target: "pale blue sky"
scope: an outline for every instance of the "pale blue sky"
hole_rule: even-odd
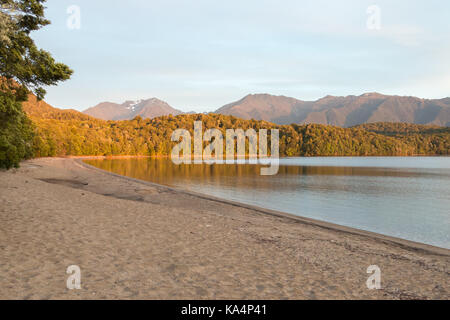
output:
[[[225,1],[199,0],[48,0],[46,14],[53,24],[32,35],[38,45],[51,52],[59,60],[69,65],[75,72],[73,78],[57,87],[48,88],[47,101],[56,107],[83,110],[102,101],[122,102],[126,100],[157,97],[182,110],[211,111],[250,93],[266,93],[290,96],[305,100],[313,100],[326,95],[355,95],[375,91],[387,94],[412,95],[427,98],[450,97],[450,2],[446,0],[329,1],[319,0],[229,0]],[[67,8],[75,4],[81,9],[81,28],[73,31],[67,27]],[[380,30],[367,29],[367,7],[377,5],[381,10]]]

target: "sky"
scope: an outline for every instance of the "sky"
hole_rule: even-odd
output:
[[[49,87],[45,101],[56,107],[84,110],[104,101],[119,102],[156,97],[183,111],[211,111],[252,93],[265,93],[288,96],[303,100],[315,100],[327,95],[341,96],[377,92],[385,94],[417,96],[423,98],[442,98],[450,96],[450,0],[386,0],[346,0],[342,1],[306,0],[215,0],[47,0],[46,14],[52,24],[32,34],[38,46],[52,53],[56,60],[68,65],[75,71],[71,79],[55,87]]]

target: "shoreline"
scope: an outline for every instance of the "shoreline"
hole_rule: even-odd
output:
[[[449,157],[450,159],[450,154],[416,154],[412,155],[385,155],[349,156],[329,155],[331,156],[287,156],[279,157],[279,159],[302,158],[412,158],[416,157],[425,158],[441,158]],[[170,158],[172,155],[98,155],[88,156],[84,155],[80,156],[75,156],[69,155],[67,156],[43,157],[34,158],[28,160],[39,159],[53,158],[74,159],[117,159],[140,158],[153,158],[157,159],[162,158]],[[246,160],[249,157],[246,155]],[[269,157],[263,157],[266,158],[271,158]],[[194,157],[191,158],[194,159]]]
[[[21,168],[0,173],[0,261],[0,299],[273,299],[449,299],[450,250],[314,220],[216,198],[119,175],[88,165],[79,158],[41,158],[23,162]],[[78,265],[81,270],[81,290],[68,290],[66,268],[71,265]],[[369,275],[366,269],[371,265],[380,266],[382,289],[370,290],[365,286]]]
[[[75,161],[79,164],[91,170],[98,170],[104,173],[117,177],[150,186],[164,188],[180,193],[189,195],[206,200],[213,201],[238,207],[253,210],[260,213],[292,220],[299,223],[309,224],[333,231],[342,232],[368,237],[383,242],[387,242],[401,247],[407,249],[415,251],[446,256],[450,256],[450,249],[445,248],[392,236],[337,224],[334,223],[296,215],[285,212],[274,210],[225,199],[180,188],[172,187],[155,183],[150,181],[142,180],[122,175],[101,169],[82,161],[94,158],[88,157],[86,158],[77,158]]]

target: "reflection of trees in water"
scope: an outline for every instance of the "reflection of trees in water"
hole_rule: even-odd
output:
[[[100,168],[120,174],[157,183],[175,186],[222,198],[335,223],[423,242],[448,247],[448,208],[450,204],[446,190],[450,189],[450,174],[448,168],[422,168],[418,169],[392,168],[347,167],[286,165],[280,166],[278,174],[273,176],[260,176],[260,165],[210,165],[206,164],[190,165],[174,165],[170,159],[128,159],[91,160],[87,162]],[[288,162],[294,164],[305,160],[300,158],[291,158]],[[445,162],[449,159],[441,158]]]
[[[108,171],[135,178],[162,184],[174,185],[178,183],[187,184],[200,184],[200,183],[229,186],[237,186],[245,188],[270,189],[274,188],[295,189],[300,187],[305,189],[314,188],[327,190],[331,187],[343,191],[348,189],[345,177],[420,177],[427,176],[431,178],[436,175],[412,170],[359,167],[306,166],[280,166],[278,174],[274,176],[260,176],[260,169],[264,165],[236,164],[186,164],[176,165],[168,158],[148,158],[142,159],[130,158],[123,159],[88,160],[88,163]],[[312,176],[318,177],[313,180],[307,178]]]

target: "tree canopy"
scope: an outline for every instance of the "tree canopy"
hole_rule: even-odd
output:
[[[29,93],[33,92],[41,100],[45,94],[44,86],[55,85],[59,82],[69,79],[72,73],[69,67],[54,60],[50,53],[37,47],[30,35],[31,32],[39,29],[50,23],[44,16],[44,0],[0,0],[0,124],[0,168],[8,168],[19,165],[20,160],[31,156],[33,131],[30,122],[22,110],[21,103],[27,99]]]
[[[380,123],[371,125],[367,130],[361,127],[345,128],[317,124],[299,125],[277,125],[266,121],[244,120],[231,116],[216,114],[190,114],[174,116],[164,116],[152,119],[143,119],[137,116],[134,120],[110,121],[96,119],[75,111],[52,109],[47,108],[41,113],[31,117],[36,127],[34,148],[35,156],[127,155],[141,155],[146,156],[169,155],[176,142],[171,141],[172,132],[177,128],[187,129],[193,137],[193,121],[202,121],[204,130],[211,128],[218,128],[224,136],[227,129],[279,129],[280,143],[280,156],[399,156],[422,155],[448,155],[450,151],[450,128],[435,129],[429,126],[401,125]],[[382,133],[385,127],[390,127],[389,134]],[[404,130],[410,126],[412,132]],[[248,152],[248,142],[245,150]]]

